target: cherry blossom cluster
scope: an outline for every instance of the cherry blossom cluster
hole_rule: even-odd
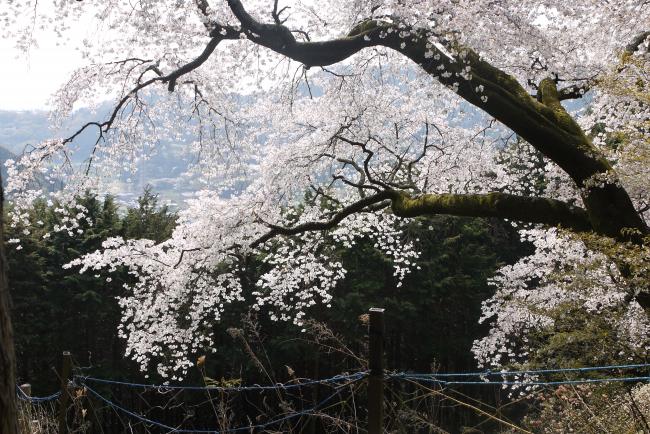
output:
[[[563,306],[574,306],[589,314],[605,317],[617,334],[621,347],[628,351],[611,355],[632,359],[635,354],[641,354],[650,350],[650,322],[646,314],[636,301],[628,301],[635,288],[628,288],[613,261],[601,253],[588,249],[582,240],[570,237],[556,229],[530,229],[521,231],[523,241],[531,242],[535,248],[534,254],[521,259],[514,264],[502,267],[490,281],[496,289],[495,295],[483,303],[481,321],[491,323],[492,327],[488,335],[474,343],[473,351],[482,367],[497,368],[504,366],[525,364],[537,348],[531,344],[530,337],[532,333],[552,329],[558,314],[557,309]]]

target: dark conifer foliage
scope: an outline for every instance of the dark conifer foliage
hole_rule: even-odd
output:
[[[87,209],[91,224],[84,220],[79,228],[69,232],[53,231],[54,227],[62,224],[61,214],[56,212],[57,204],[48,206],[42,201],[34,207],[31,218],[38,228],[25,235],[23,227],[7,228],[6,240],[19,239],[19,244],[11,243],[7,253],[9,265],[10,287],[14,302],[13,313],[18,359],[18,377],[20,381],[28,381],[35,385],[34,392],[56,388],[57,380],[53,368],[59,366],[61,351],[70,350],[80,364],[93,366],[96,373],[111,377],[128,375],[132,366],[124,357],[124,345],[117,336],[120,313],[116,297],[123,294],[128,275],[122,272],[111,275],[95,275],[91,272],[80,274],[74,269],[64,269],[63,265],[75,258],[98,249],[106,238],[118,236],[131,237],[152,237],[156,242],[170,236],[176,217],[167,207],[158,207],[158,197],[147,188],[135,208],[129,208],[125,216],[120,215],[115,199],[109,196],[102,199],[86,193],[78,202]]]

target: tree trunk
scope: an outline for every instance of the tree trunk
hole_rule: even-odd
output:
[[[0,433],[5,434],[17,434],[17,416],[15,382],[15,357],[12,327],[10,317],[10,308],[11,304],[10,299],[9,289],[7,281],[7,264],[4,252],[4,215],[3,211],[4,195],[0,185]]]

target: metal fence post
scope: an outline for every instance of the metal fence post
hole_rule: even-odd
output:
[[[371,308],[369,311],[369,366],[368,389],[368,434],[381,434],[383,431],[383,425],[384,371],[383,356],[384,350],[383,346],[384,342],[384,308]]]

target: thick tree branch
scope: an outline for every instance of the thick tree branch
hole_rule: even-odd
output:
[[[243,30],[249,39],[254,42],[302,63],[308,67],[317,66],[325,66],[342,61],[357,52],[366,47],[377,45],[377,41],[373,41],[366,37],[365,32],[355,34],[345,37],[328,41],[310,42],[300,42],[296,40],[290,29],[280,24],[272,24],[262,23],[254,19],[245,9],[240,0],[227,0],[233,13],[240,22]],[[374,33],[380,32],[376,28]]]
[[[486,194],[427,194],[415,197],[411,197],[403,192],[393,191],[392,196],[392,209],[395,214],[402,217],[413,217],[425,215],[444,214],[473,217],[494,217],[524,222],[545,224],[551,226],[559,226],[576,231],[588,231],[592,229],[587,213],[584,209],[570,205],[564,202],[547,198],[518,196],[509,194],[495,192]]]
[[[309,66],[323,66],[341,61],[366,47],[383,46],[396,50],[412,60],[428,73],[453,90],[464,99],[488,113],[508,126],[559,164],[579,183],[602,168],[602,162],[586,156],[583,149],[577,149],[576,144],[588,141],[584,134],[577,137],[567,133],[557,121],[553,112],[535,100],[514,78],[483,60],[469,48],[448,44],[456,54],[450,58],[448,52],[444,52],[428,39],[432,36],[429,32],[376,20],[368,20],[359,24],[345,37],[328,41],[312,42],[297,42],[288,29],[278,25],[259,23],[248,14],[239,0],[228,0],[229,5],[252,41]],[[484,93],[477,93],[476,88],[480,85],[484,88]],[[565,146],[568,142],[574,146]]]
[[[353,214],[365,211],[376,211],[390,205],[395,215],[407,218],[440,214],[473,217],[493,217],[531,223],[537,223],[552,226],[558,226],[578,232],[590,231],[592,228],[587,212],[583,209],[558,200],[546,198],[519,196],[496,192],[485,194],[429,194],[413,197],[402,191],[396,190],[385,190],[361,199],[345,207],[332,216],[329,220],[303,223],[292,227],[269,225],[269,231],[251,243],[249,247],[254,248],[280,235],[288,236],[297,235],[308,232],[329,230],[337,226],[344,219]]]
[[[196,69],[204,63],[214,51],[218,45],[224,38],[220,36],[213,36],[210,40],[202,52],[198,57],[182,66],[163,78],[163,82],[168,82],[168,89],[170,92],[174,91],[177,79],[182,76]]]

